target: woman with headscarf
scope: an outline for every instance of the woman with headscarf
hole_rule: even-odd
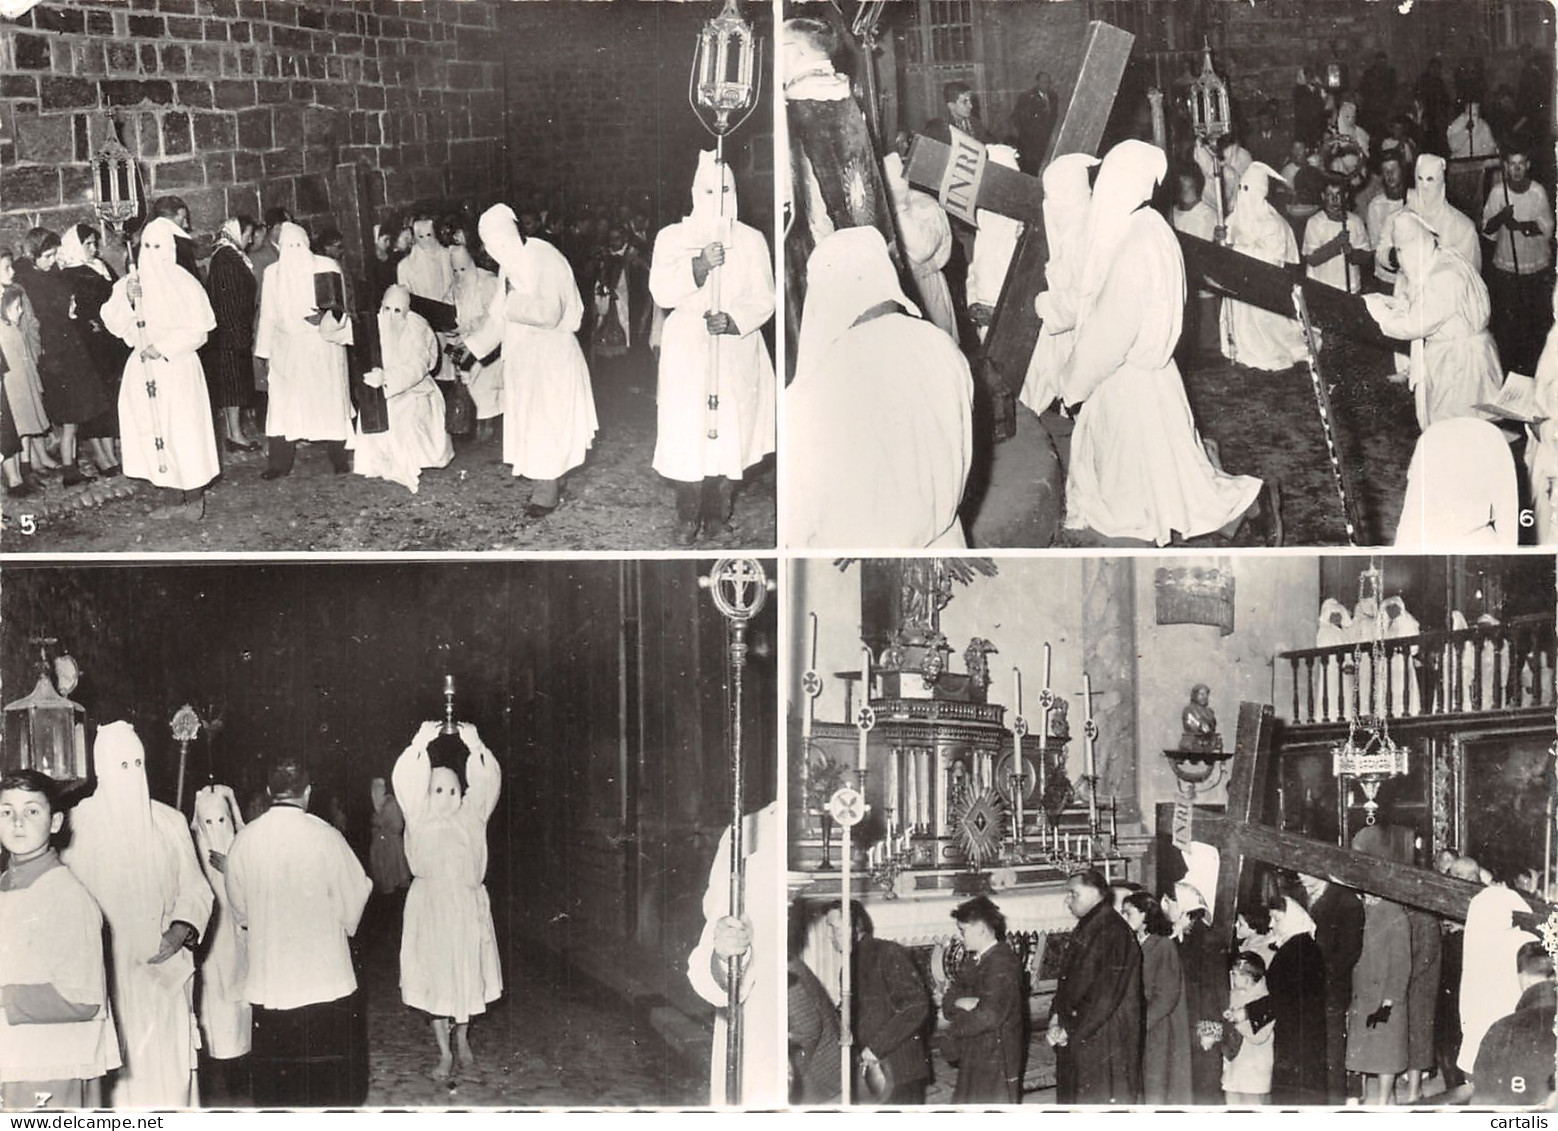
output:
[[[1479,274],[1482,267],[1481,240],[1474,221],[1447,201],[1446,159],[1433,154],[1424,154],[1416,159],[1414,185],[1407,191],[1407,211],[1417,214],[1438,237],[1441,246],[1458,252]]]
[[[690,546],[699,536],[723,533],[729,523],[734,486],[749,468],[775,450],[775,382],[771,359],[759,329],[773,317],[775,294],[768,244],[756,229],[738,222],[735,178],[728,165],[717,163],[712,152],[702,151],[693,183],[691,211],[686,218],[663,229],[656,237],[650,263],[649,287],[653,302],[669,311],[662,332],[658,375],[657,436],[652,469],[675,484],[678,543]],[[717,408],[712,416],[707,406],[711,390],[711,369]]]
[[[818,243],[807,265],[807,291],[796,355],[796,377],[786,391],[789,446],[783,461],[788,518],[785,542],[806,547],[906,549],[963,547],[967,544],[958,514],[972,461],[972,375],[955,341],[923,318],[902,291],[881,234],[872,227],[853,227],[838,230]]]
[[[405,853],[404,838],[405,822],[403,814],[391,788],[384,778],[375,777],[370,784],[370,797],[373,809],[371,817],[371,841],[369,853],[369,870],[374,880],[376,891],[381,895],[388,895],[409,885],[411,876]]]
[[[207,388],[198,353],[216,322],[204,289],[177,261],[178,228],[170,219],[158,218],[143,229],[137,268],[118,281],[101,312],[105,327],[133,348],[120,388],[119,414],[124,473],[134,478],[147,479],[176,498],[190,518],[204,514],[203,488],[220,472]],[[174,513],[175,500],[170,498],[162,514]]]
[[[106,1107],[190,1108],[200,1104],[195,1062],[199,1038],[193,1007],[194,951],[205,935],[215,896],[197,860],[189,826],[180,811],[150,798],[143,745],[129,722],[117,721],[99,727],[92,755],[97,787],[72,813],[72,839],[61,858],[100,905],[108,926],[114,1009],[123,1047],[124,1068],[114,1077]],[[199,284],[177,263],[171,235],[154,231],[168,220],[157,220],[147,227],[147,239],[155,239],[156,272],[177,272],[200,294]],[[148,319],[155,290],[166,281],[145,279]],[[147,251],[143,243],[141,270],[145,272]],[[140,383],[137,375],[125,384]]]
[[[471,355],[482,358],[502,346],[505,374],[504,461],[512,465],[513,475],[532,479],[534,486],[525,514],[531,519],[544,518],[559,505],[563,475],[583,463],[598,427],[587,365],[577,336],[585,310],[568,260],[548,242],[522,237],[512,210],[501,203],[485,211],[477,225],[483,245],[500,267],[499,282],[486,322],[462,342]]]
[[[3,369],[5,426],[3,450],[7,491],[11,497],[23,498],[34,494],[42,485],[33,478],[33,468],[59,464],[37,464],[40,455],[46,456],[45,440],[51,427],[38,374],[36,336],[28,332],[26,293],[18,284],[0,282],[0,365]],[[8,253],[0,252],[0,280],[9,264]]]
[[[447,431],[444,398],[431,374],[438,368],[439,351],[437,337],[422,317],[410,310],[411,292],[398,284],[386,289],[378,316],[378,333],[382,365],[363,376],[365,386],[383,388],[389,423],[387,432],[357,434],[355,472],[362,476],[388,479],[417,494],[421,469],[446,467],[453,458],[453,446]]]
[[[1333,132],[1336,136],[1350,141],[1357,146],[1363,157],[1366,161],[1370,153],[1370,134],[1357,123],[1357,107],[1352,101],[1342,101],[1337,110],[1335,126]]]
[[[1454,417],[1486,417],[1477,407],[1494,401],[1504,380],[1498,350],[1487,328],[1490,312],[1488,289],[1479,274],[1461,254],[1443,245],[1421,217],[1409,212],[1398,215],[1392,223],[1401,267],[1394,295],[1365,295],[1367,310],[1385,334],[1411,342],[1408,382],[1414,393],[1418,426],[1424,430],[1437,421]]]
[[[1195,1103],[1214,1104],[1222,1102],[1222,1057],[1220,1048],[1224,1012],[1228,1009],[1229,984],[1226,950],[1212,930],[1211,912],[1201,891],[1188,882],[1175,883],[1171,897],[1165,895],[1162,908],[1172,925],[1172,937],[1178,945],[1179,962],[1183,972],[1190,1038],[1189,1065]]]
[[[247,964],[247,934],[235,923],[223,873],[228,852],[244,822],[235,793],[229,786],[212,784],[201,788],[195,795],[192,826],[198,859],[214,893],[216,904],[199,964],[200,985],[196,1004],[205,1055],[217,1061],[230,1061],[247,1055],[251,1046],[252,1011],[244,993]]]
[[[1090,170],[1100,164],[1098,159],[1086,154],[1068,154],[1053,159],[1041,174],[1044,193],[1043,219],[1049,256],[1045,266],[1046,289],[1035,298],[1035,309],[1042,322],[1019,399],[1038,415],[1046,411],[1059,394],[1059,376],[1074,347],[1079,285],[1083,268],[1082,256],[1087,214],[1091,198]]]
[[[352,420],[346,347],[354,341],[350,320],[316,309],[315,273],[340,270],[335,261],[313,255],[306,230],[290,222],[280,225],[278,261],[266,269],[262,280],[259,322],[255,340],[255,354],[269,363],[267,421],[268,465],[260,478],[271,481],[290,474],[294,466],[297,440],[323,442],[336,474],[350,471],[348,451],[352,436]]]
[[[1307,893],[1295,877],[1284,877],[1267,900],[1276,950],[1267,972],[1267,1008],[1274,1023],[1271,1101],[1278,1105],[1323,1104],[1327,1099],[1327,1066],[1326,977],[1324,959],[1314,937],[1316,926],[1307,909]]]
[[[70,225],[62,237],[56,265],[61,277],[68,282],[75,306],[75,320],[86,341],[87,352],[107,402],[103,411],[80,427],[80,437],[87,440],[99,473],[107,478],[121,474],[116,441],[118,434],[117,396],[127,356],[125,345],[110,332],[102,322],[101,309],[110,296],[117,277],[113,270],[100,256],[100,236],[96,229],[84,224]]]
[[[1471,899],[1466,912],[1459,1003],[1462,1038],[1456,1065],[1465,1073],[1472,1074],[1484,1036],[1494,1022],[1514,1010],[1522,994],[1515,958],[1523,942],[1535,940],[1535,936],[1514,926],[1512,915],[1531,910],[1522,895],[1503,885],[1485,887]]]
[[[904,171],[903,158],[896,152],[883,157],[884,180],[895,212],[900,246],[906,256],[925,317],[956,341],[958,333],[950,288],[943,272],[951,257],[953,246],[951,227],[946,213],[933,197],[910,186]]]
[[[1309,357],[1301,325],[1295,319],[1240,301],[1225,298],[1223,305],[1227,333],[1223,351],[1230,360],[1247,367],[1272,372],[1283,371]],[[1268,201],[1269,180],[1282,179],[1263,163],[1255,162],[1243,173],[1228,228],[1233,249],[1267,263],[1283,266],[1300,262],[1300,255],[1292,227]]]
[[[405,815],[405,849],[413,879],[405,907],[400,956],[400,987],[404,1004],[429,1014],[441,1058],[429,1074],[438,1081],[452,1076],[457,1055],[462,1078],[480,1078],[467,1035],[469,1020],[502,994],[503,985],[494,924],[484,880],[487,866],[487,824],[499,798],[502,769],[471,723],[458,723],[458,735],[440,735],[442,723],[425,722],[395,764],[392,783]]]
[[[228,219],[222,226],[208,266],[207,288],[217,325],[202,356],[213,405],[220,408],[226,427],[225,449],[230,453],[260,451],[261,445],[243,434],[242,411],[254,401],[255,387],[253,359],[255,318],[258,290],[247,248],[255,227],[253,218],[239,215]]]
[[[461,229],[449,249],[454,276],[452,300],[456,308],[457,336],[463,338],[477,332],[488,318],[497,289],[497,276],[476,261],[474,250],[467,241],[476,239]],[[476,408],[477,439],[482,442],[490,438],[495,428],[501,427],[505,399],[504,365],[500,354],[485,360],[473,357],[459,378],[466,384]]]
[[[63,482],[67,488],[85,481],[77,460],[79,432],[109,411],[111,405],[88,350],[85,322],[80,321],[71,281],[57,267],[61,238],[48,229],[36,228],[27,233],[25,245],[32,266],[18,273],[37,319],[39,333],[38,370],[49,419],[60,428],[60,456],[63,466]]]
[[[1185,294],[1184,264],[1177,240],[1164,218],[1145,205],[1167,168],[1163,151],[1144,142],[1126,141],[1114,147],[1102,163],[1089,210],[1078,303],[1076,344],[1058,382],[1065,404],[1082,403],[1073,437],[1066,489],[1067,528],[1166,545],[1176,532],[1187,538],[1236,525],[1251,511],[1263,486],[1257,478],[1227,475],[1213,467],[1200,440],[1173,354],[1181,332]]]

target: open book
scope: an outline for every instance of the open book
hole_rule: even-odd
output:
[[[1479,404],[1476,408],[1498,419],[1530,424],[1544,419],[1537,405],[1534,377],[1512,372],[1507,375],[1499,394],[1492,403]]]

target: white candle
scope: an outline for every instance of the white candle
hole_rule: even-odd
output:
[[[1014,676],[1013,719],[1020,717],[1022,713],[1022,683],[1020,670],[1015,664],[1012,669]]]
[[[1051,646],[1047,641],[1044,646],[1044,672],[1042,689],[1047,692],[1051,685]],[[1041,753],[1047,750],[1047,739],[1049,708],[1045,707],[1042,711],[1039,745]]]
[[[887,809],[886,815],[887,833],[890,842],[893,836],[897,820],[899,801],[899,768],[900,752],[895,749],[888,752],[888,787],[886,803]]]
[[[1094,744],[1089,725],[1084,748],[1084,775],[1088,779],[1090,827],[1097,828],[1096,768]],[[1084,673],[1084,693],[1086,704],[1086,720],[1090,725],[1093,721],[1092,696],[1090,675]]]
[[[861,705],[862,711],[871,705],[871,653],[869,647],[862,648],[862,682]],[[857,767],[860,774],[864,775],[868,768],[867,746],[868,740],[868,732],[866,728],[860,727]]]

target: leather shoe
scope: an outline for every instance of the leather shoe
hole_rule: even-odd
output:
[[[259,452],[263,446],[255,442],[238,442],[228,439],[224,441],[225,451],[235,454],[242,453],[252,453]]]
[[[534,520],[544,518],[552,513],[556,507],[544,507],[531,503],[526,506],[524,513],[525,517]]]
[[[679,520],[675,534],[675,540],[678,545],[689,547],[695,545],[698,539],[700,527],[699,520]]]
[[[267,481],[272,481],[279,478],[287,476],[291,472],[275,468],[268,468],[261,473],[260,479]]]

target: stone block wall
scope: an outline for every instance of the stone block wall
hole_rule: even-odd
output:
[[[15,21],[0,21],[0,246],[18,246],[24,230],[38,223],[55,229],[92,216],[91,157],[117,117],[124,142],[138,158],[148,197],[176,193],[189,203],[196,233],[210,233],[229,215],[281,205],[305,223],[351,225],[335,186],[338,164],[360,164],[370,170],[368,204],[375,210],[426,198],[473,197],[483,202],[499,195],[503,180],[503,65],[496,38],[498,0],[325,0],[88,0],[40,5]]]

